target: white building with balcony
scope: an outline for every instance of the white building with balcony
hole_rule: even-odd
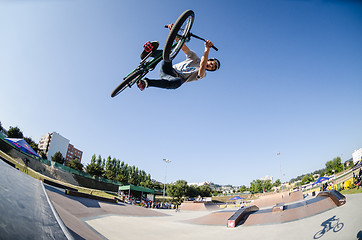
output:
[[[361,148],[357,150],[356,150],[352,153],[353,163],[355,164],[361,160],[362,158],[362,148]]]
[[[60,152],[64,158],[66,157],[68,150],[68,148],[70,141],[56,132],[52,132],[42,136],[38,146],[39,146],[40,151],[41,150],[47,154],[47,158],[50,162],[52,157],[56,152]]]

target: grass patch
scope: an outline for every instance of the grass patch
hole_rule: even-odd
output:
[[[341,193],[344,194],[355,194],[362,193],[362,188],[361,186],[358,190],[357,188],[342,190]]]

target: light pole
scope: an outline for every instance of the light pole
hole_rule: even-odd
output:
[[[169,162],[170,164],[171,160],[165,159],[162,160],[166,163],[165,178],[163,192],[163,198],[162,207],[164,206],[165,196],[165,187],[166,183],[167,171],[167,166]]]
[[[279,159],[280,167],[280,174],[281,188],[281,193],[283,190],[283,183],[282,178],[283,180],[282,171],[282,166],[280,156],[280,152],[277,152],[277,158]]]

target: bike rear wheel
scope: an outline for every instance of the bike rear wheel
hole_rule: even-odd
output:
[[[131,87],[135,82],[137,80],[143,76],[144,76],[143,71],[139,70],[137,70],[133,72],[126,77],[123,82],[122,82],[112,91],[111,96],[112,98],[116,96],[120,93],[125,89],[128,87]]]
[[[314,235],[314,239],[318,239],[322,237],[325,233],[326,232],[324,229],[319,231]]]
[[[194,19],[194,12],[191,10],[187,10],[181,14],[174,24],[167,38],[164,49],[163,53],[163,57],[164,61],[169,62],[171,62],[176,56],[181,49],[186,40],[188,40],[190,36],[189,35]],[[176,38],[180,38],[179,39],[174,47],[174,42]]]

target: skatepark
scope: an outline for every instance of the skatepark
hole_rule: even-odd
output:
[[[211,203],[199,203],[188,202],[181,206],[178,212],[171,209],[148,209],[123,203],[113,203],[66,194],[67,190],[46,184],[25,174],[0,160],[1,178],[1,216],[0,226],[2,234],[0,239],[22,239],[26,238],[39,239],[165,239],[224,239],[293,239],[361,239],[362,194],[353,194],[337,199],[327,194],[323,196],[309,196],[305,198],[301,192],[276,194],[256,200],[253,209],[242,217],[239,222],[232,227],[228,226],[228,220],[241,210],[234,208],[222,209]]]

